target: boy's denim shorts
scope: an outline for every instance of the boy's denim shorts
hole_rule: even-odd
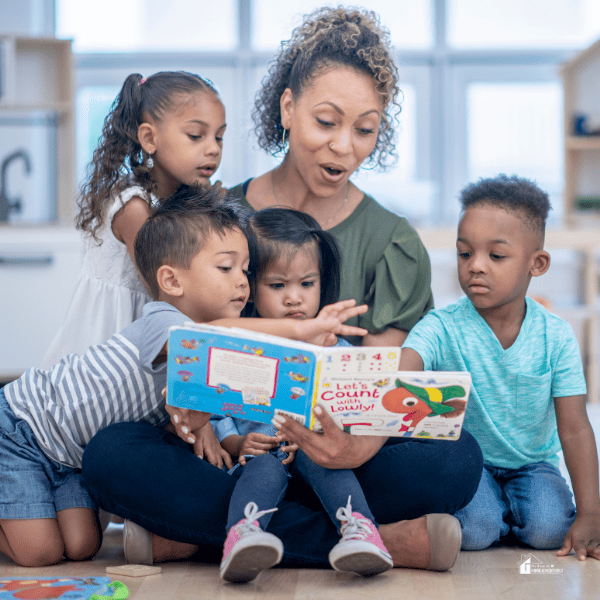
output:
[[[80,470],[62,465],[48,458],[39,447],[34,434],[27,422],[15,416],[5,398],[4,391],[0,388],[0,519],[21,519],[56,518],[56,512],[71,508],[96,508],[87,490]]]

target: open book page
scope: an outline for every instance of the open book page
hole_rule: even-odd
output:
[[[369,382],[381,379],[380,372],[395,372],[398,368],[400,356],[400,347],[335,347],[326,349],[321,355],[321,359],[317,366],[315,394],[313,400],[313,405],[320,403],[333,413],[331,401],[331,393],[339,394],[342,386],[347,387],[349,394],[351,389],[359,389]],[[310,428],[321,432],[321,427],[312,414]],[[355,407],[354,412],[362,410],[360,402],[354,402]],[[366,397],[364,393],[354,397],[357,399]],[[346,399],[350,403],[350,396]],[[340,405],[345,404],[340,400]]]
[[[267,335],[259,335],[243,330],[197,326],[193,328],[172,328],[169,339],[167,400],[170,405],[261,422],[269,423],[274,415],[279,413],[291,416],[303,424],[307,424],[310,414],[314,388],[317,354],[322,348]]]
[[[171,328],[169,340],[167,402],[174,406],[268,423],[276,413],[286,415],[309,427],[315,426],[313,410],[317,377],[333,368],[343,373],[349,364],[359,364],[358,373],[379,371],[386,368],[397,368],[399,348],[370,349],[369,360],[362,360],[363,348],[344,346],[326,348],[235,328],[226,328],[193,324],[189,326]]]
[[[400,348],[387,346],[382,348],[341,346],[326,348],[238,329],[197,325],[172,328],[169,339],[167,402],[174,406],[266,423],[279,414],[292,418],[311,429],[320,431],[320,423],[314,418],[313,409],[317,402],[329,411],[340,428],[352,434],[365,435],[400,436],[451,440],[459,438],[470,388],[470,375],[466,373],[428,372],[424,373],[403,373],[398,371]]]
[[[349,368],[345,372],[335,371],[326,372],[319,379],[316,395],[316,402],[331,414],[340,428],[349,433],[360,435],[383,435],[393,437],[414,437],[422,439],[435,439],[456,440],[460,436],[471,383],[470,373],[440,372],[412,372],[382,371],[378,373],[365,373],[359,376]]]

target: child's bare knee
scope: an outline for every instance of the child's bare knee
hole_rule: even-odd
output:
[[[41,567],[58,563],[62,560],[64,553],[64,545],[56,520],[49,518],[41,518],[39,519],[28,519],[2,520],[0,528],[0,550],[12,558],[18,565],[26,567]]]
[[[71,509],[58,514],[59,520],[59,524],[65,548],[65,554],[68,559],[77,561],[89,559],[95,555],[100,548],[102,540],[102,534],[99,522],[94,512],[90,509]]]
[[[75,561],[79,561],[91,559],[99,550],[101,545],[101,534],[94,532],[93,534],[85,536],[81,536],[76,539],[65,540],[65,554],[68,559]]]
[[[61,539],[53,536],[49,539],[43,536],[34,540],[24,540],[13,548],[15,562],[21,566],[26,567],[41,567],[56,564],[62,560],[64,553],[64,547]]]

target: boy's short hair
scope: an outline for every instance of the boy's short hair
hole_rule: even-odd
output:
[[[271,207],[258,211],[249,217],[246,230],[250,254],[249,279],[252,295],[256,295],[256,286],[265,271],[281,257],[291,252],[290,259],[299,248],[314,241],[317,245],[320,275],[321,293],[319,309],[326,305],[338,302],[340,287],[341,256],[336,238],[329,231],[324,231],[316,220],[308,214],[288,208]],[[256,316],[253,303],[249,303],[242,314],[246,316]]]
[[[227,230],[240,229],[244,232],[247,214],[234,197],[218,186],[206,187],[181,185],[170,197],[165,200],[153,211],[137,233],[134,244],[135,259],[139,272],[147,284],[154,299],[158,298],[160,290],[157,279],[157,270],[164,265],[189,269],[192,260],[201,249],[209,235],[215,232],[223,236]]]
[[[519,216],[524,223],[543,237],[548,213],[551,208],[548,195],[533,182],[527,179],[501,174],[494,178],[483,178],[476,182],[471,184],[464,188],[460,195],[460,200],[463,211],[477,204],[483,204],[498,207],[514,213]]]

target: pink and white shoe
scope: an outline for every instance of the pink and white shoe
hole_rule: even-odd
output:
[[[342,538],[329,553],[329,561],[334,570],[341,571],[353,572],[363,576],[370,576],[378,574],[393,568],[393,561],[384,544],[377,529],[371,520],[365,517],[361,513],[353,512],[349,496],[347,506],[339,508],[335,517],[342,522],[341,530]]]
[[[277,508],[262,511],[258,511],[257,503],[251,502],[246,505],[244,512],[246,518],[241,520],[229,530],[224,547],[224,552],[220,567],[220,575],[223,580],[234,583],[245,583],[253,580],[263,571],[279,563],[283,556],[283,545],[280,539],[272,534],[263,532],[257,520],[266,513],[275,512]]]

